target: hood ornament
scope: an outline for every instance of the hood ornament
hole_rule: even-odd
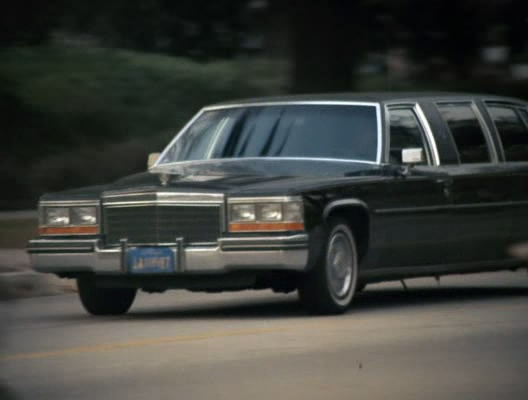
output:
[[[164,187],[168,185],[170,182],[171,178],[170,174],[164,173],[160,173],[159,176],[161,185]]]

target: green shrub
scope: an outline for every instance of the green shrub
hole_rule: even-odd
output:
[[[286,67],[283,63],[258,60],[242,60],[214,62],[204,64],[181,58],[112,49],[47,46],[41,47],[4,49],[0,51],[0,107],[3,117],[0,126],[4,143],[0,152],[0,185],[6,189],[0,200],[0,208],[18,208],[32,206],[43,192],[111,181],[117,177],[145,169],[147,154],[161,149],[188,119],[204,105],[235,98],[280,94],[286,87]]]

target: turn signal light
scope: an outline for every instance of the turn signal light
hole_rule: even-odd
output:
[[[39,227],[39,235],[60,235],[81,234],[94,234],[94,235],[99,233],[99,226],[67,226],[65,227]]]
[[[231,223],[229,227],[231,232],[246,232],[271,231],[301,231],[305,229],[304,223],[300,222],[272,222],[268,223]]]

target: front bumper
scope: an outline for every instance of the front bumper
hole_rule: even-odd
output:
[[[238,270],[269,270],[302,271],[306,269],[308,261],[308,234],[297,234],[289,236],[268,237],[220,238],[215,246],[207,247],[185,247],[181,241],[162,245],[171,248],[179,261],[178,269],[174,274],[197,273],[221,273]],[[40,238],[29,241],[28,251],[33,269],[40,272],[63,274],[69,274],[83,272],[90,272],[98,274],[126,274],[126,255],[131,248],[123,241],[121,247],[104,248],[101,241],[96,239],[86,240],[78,239],[74,240],[45,238]]]

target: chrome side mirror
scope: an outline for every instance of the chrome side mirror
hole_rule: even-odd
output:
[[[414,165],[423,163],[425,160],[424,154],[424,150],[421,148],[408,148],[406,149],[402,149],[402,163],[403,165],[412,166]]]
[[[148,157],[147,166],[148,169],[150,169],[158,160],[161,154],[162,153],[150,153]]]

